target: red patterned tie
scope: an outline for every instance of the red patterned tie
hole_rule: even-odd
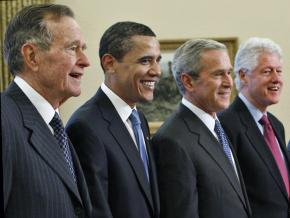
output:
[[[281,154],[274,132],[270,123],[266,115],[262,115],[264,116],[258,121],[264,126],[264,137],[270,149],[278,167],[280,171],[280,173],[283,179],[288,195],[289,197],[289,181],[287,168]]]

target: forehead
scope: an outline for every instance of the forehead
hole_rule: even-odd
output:
[[[231,65],[229,57],[227,51],[222,49],[213,49],[205,51],[204,51],[201,56],[201,63],[204,68],[217,66],[230,67],[231,67]]]
[[[65,16],[58,19],[51,19],[49,18],[45,19],[45,20],[47,27],[53,35],[54,40],[65,40],[63,41],[70,40],[83,40],[83,36],[82,36],[80,28],[78,24],[72,17]]]
[[[130,51],[126,54],[133,53],[145,53],[149,51],[157,53],[157,55],[160,55],[160,45],[158,40],[153,36],[147,36],[137,35],[132,37],[131,36],[132,47]]]
[[[282,67],[282,63],[281,59],[279,55],[275,53],[271,53],[265,52],[258,57],[257,67],[273,67],[275,68]]]

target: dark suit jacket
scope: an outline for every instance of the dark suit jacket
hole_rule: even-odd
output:
[[[2,136],[4,195],[4,217],[11,218],[26,218],[62,218],[83,217],[88,217],[90,210],[90,205],[88,191],[82,171],[76,155],[73,149],[71,150],[77,178],[77,185],[73,180],[57,141],[36,109],[26,96],[13,81],[10,86],[5,92],[1,94],[1,128]]]
[[[211,132],[197,116],[181,103],[178,110],[166,120],[153,138],[153,149],[156,160],[160,194],[160,218],[245,218],[249,217],[250,210],[238,164],[236,161],[240,182],[239,182],[232,166],[223,151],[221,146]]]
[[[78,154],[86,177],[93,205],[94,215],[98,217],[131,218],[157,218],[159,213],[159,199],[157,187],[155,164],[152,158],[149,142],[149,131],[147,123],[143,115],[139,113],[141,120],[141,124],[147,147],[150,165],[149,169],[150,173],[150,185],[148,182],[140,156],[132,139],[126,127],[108,97],[107,97],[100,88],[95,95],[75,112],[69,121],[66,128]],[[96,188],[100,181],[102,189],[101,193]],[[98,200],[101,195],[103,200]]]
[[[219,118],[228,134],[231,141],[236,150],[238,158],[244,178],[254,218],[286,218],[290,217],[289,201],[285,187],[274,159],[267,145],[252,116],[245,105],[238,96],[230,107],[219,115]],[[270,113],[268,113],[268,117],[272,125],[284,155],[288,169],[290,168],[289,161],[287,154],[285,142],[284,129],[282,123]]]

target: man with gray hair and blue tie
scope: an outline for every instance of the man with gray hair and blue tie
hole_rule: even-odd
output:
[[[153,148],[156,159],[160,197],[160,218],[167,218],[238,218],[250,218],[250,209],[242,177],[236,157],[232,147],[215,113],[228,107],[233,83],[231,76],[232,66],[225,45],[212,40],[197,39],[188,41],[177,49],[173,58],[172,69],[178,88],[183,97],[179,107],[164,123],[153,138]]]

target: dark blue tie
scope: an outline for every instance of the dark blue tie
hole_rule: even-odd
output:
[[[143,163],[148,181],[149,181],[148,163],[148,159],[144,142],[144,138],[143,133],[141,127],[141,122],[138,113],[134,108],[129,118],[132,124],[133,130],[138,148],[139,148],[139,152]]]
[[[215,119],[215,125],[214,130],[216,133],[218,137],[218,139],[220,143],[223,147],[223,150],[226,156],[232,165],[234,166],[232,157],[231,153],[231,149],[230,149],[228,141],[225,133],[218,119]]]
[[[64,155],[65,161],[67,162],[69,170],[71,173],[75,182],[76,182],[76,177],[73,165],[70,148],[69,147],[67,134],[66,134],[61,120],[57,112],[55,112],[55,114],[53,118],[49,123],[51,127],[52,127],[54,131],[54,135],[57,140],[60,147]]]

